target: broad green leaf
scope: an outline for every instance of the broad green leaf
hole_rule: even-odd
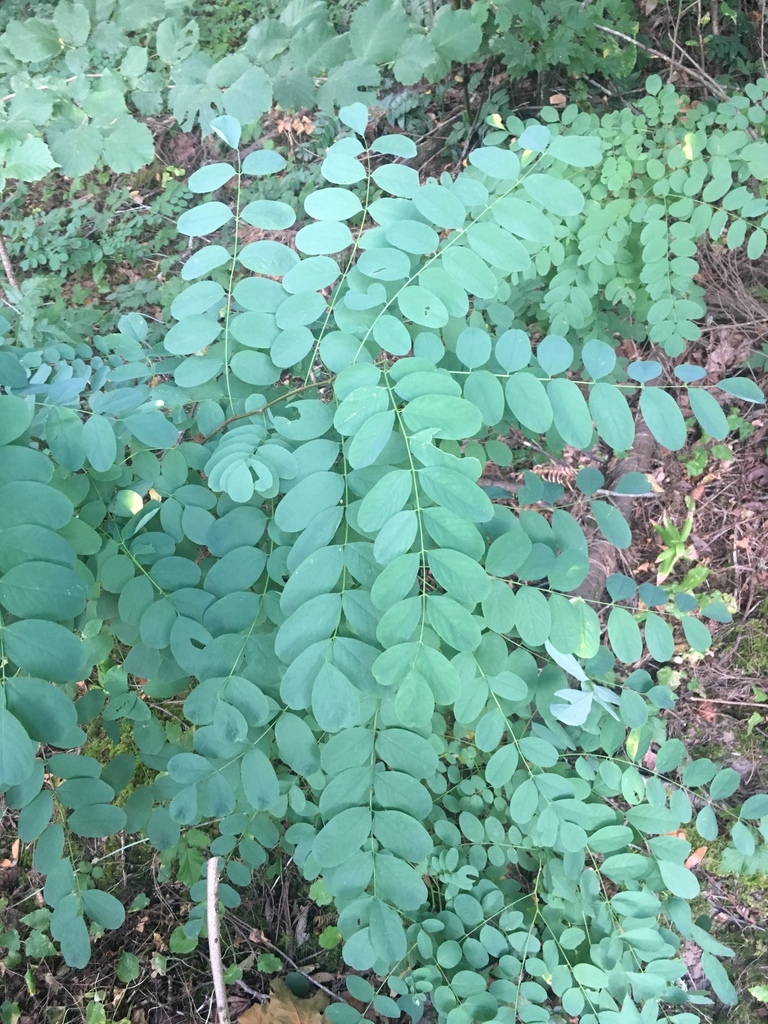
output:
[[[645,623],[645,641],[649,652],[656,661],[663,662],[670,660],[674,653],[674,638],[671,628],[663,618],[654,612],[648,612]]]
[[[27,430],[34,414],[34,404],[20,397],[9,395],[0,395],[0,445],[5,445],[19,437]]]
[[[368,249],[361,253],[356,266],[367,277],[382,281],[396,281],[403,280],[410,276],[411,268],[411,263],[407,254],[399,249],[385,247]]]
[[[18,835],[22,842],[28,843],[37,840],[49,824],[53,810],[53,796],[50,791],[45,790],[38,793],[20,812],[18,822]],[[2,776],[2,770],[0,770],[0,779]]]
[[[105,472],[111,468],[117,458],[117,442],[112,424],[107,418],[93,413],[85,421],[82,432],[82,442],[86,456],[94,469],[100,472]]]
[[[447,592],[463,603],[474,605],[482,601],[490,592],[490,581],[485,571],[472,559],[457,551],[447,550],[433,550],[428,553],[428,564],[433,575],[440,586]]]
[[[319,865],[324,868],[335,867],[348,861],[368,839],[371,831],[372,817],[370,810],[366,807],[352,807],[342,811],[325,824],[314,839],[312,845],[312,854]]]
[[[672,451],[676,451],[684,446],[687,432],[684,419],[678,405],[669,393],[659,387],[642,387],[640,395],[640,408],[644,419],[649,429],[658,442]]]
[[[349,40],[355,56],[373,64],[391,63],[395,58],[403,38],[408,33],[409,25],[404,11],[400,6],[391,4],[386,0],[369,0],[358,7],[351,21],[349,31]]]
[[[720,1001],[729,1006],[735,1006],[738,1002],[738,995],[721,962],[711,953],[704,951],[701,957],[701,965],[705,975],[712,985],[713,990]]]
[[[0,783],[4,790],[21,783],[30,776],[35,768],[35,758],[37,751],[37,744],[32,742],[18,719],[9,710],[0,705]]]
[[[379,732],[376,737],[376,752],[390,768],[405,772],[417,779],[428,778],[437,770],[438,758],[436,751],[428,741],[416,733],[397,728],[388,728]]]
[[[82,891],[83,910],[88,916],[98,924],[107,929],[115,929],[120,927],[125,919],[125,909],[118,899],[109,893],[95,889]]]
[[[548,217],[529,202],[522,199],[518,197],[507,197],[495,203],[492,209],[493,218],[505,229],[518,237],[543,244],[549,243],[554,238],[554,228]]]
[[[589,409],[580,389],[573,381],[560,377],[548,382],[546,389],[552,408],[555,428],[566,443],[576,448],[586,449],[591,446],[593,434],[592,420]]]
[[[488,551],[485,562],[487,571],[493,575],[503,577],[508,577],[517,572],[531,553],[532,543],[527,534],[518,527],[502,534],[493,541]]]
[[[528,335],[523,331],[515,329],[504,332],[497,340],[495,346],[495,356],[502,367],[509,373],[521,370],[529,365],[532,355],[532,351]]]
[[[295,242],[296,248],[301,252],[311,256],[318,255],[331,255],[341,252],[353,243],[353,237],[347,225],[339,221],[323,220],[307,225],[299,230],[296,235]]]
[[[471,522],[480,523],[489,521],[493,516],[493,508],[487,495],[474,483],[461,473],[446,467],[430,466],[421,469],[418,475],[419,487],[438,505]]]
[[[543,593],[538,589],[527,586],[521,586],[515,592],[515,627],[525,643],[537,647],[543,645],[550,635],[551,629],[551,616],[547,600]]]
[[[111,804],[97,803],[81,807],[73,811],[67,819],[69,827],[76,835],[92,838],[101,838],[116,834],[125,827],[126,815],[124,810]]]
[[[258,747],[252,747],[243,755],[241,763],[241,782],[248,804],[256,811],[269,811],[275,804],[279,797],[279,783],[274,769],[268,757]]]
[[[569,369],[573,361],[574,355],[573,348],[567,340],[557,335],[548,335],[539,342],[536,351],[536,358],[545,373],[551,376],[555,376]]]
[[[554,745],[541,738],[532,736],[527,736],[519,741],[520,752],[524,758],[539,767],[545,768],[554,766],[558,759],[558,753]]]
[[[614,607],[611,611],[608,618],[608,634],[611,646],[618,659],[626,664],[633,664],[639,660],[642,654],[642,640],[639,628],[631,613],[624,608]]]
[[[469,162],[490,177],[505,181],[516,181],[520,171],[520,163],[518,157],[508,150],[493,146],[488,146],[472,151],[469,156]]]
[[[412,196],[415,207],[425,220],[443,229],[462,228],[466,218],[466,210],[463,204],[455,194],[445,187],[431,181],[416,190]]]
[[[622,391],[616,386],[597,381],[591,388],[588,403],[590,411],[600,438],[616,451],[620,452],[629,450],[634,442],[635,430],[633,417]]]
[[[71,682],[81,680],[86,670],[86,647],[70,631],[56,623],[32,618],[6,625],[0,633],[6,657],[29,675],[58,682]]]
[[[294,211],[287,203],[271,200],[256,200],[247,204],[242,210],[240,216],[247,224],[267,230],[281,230],[292,227],[296,218]]]
[[[41,618],[59,621],[75,618],[84,609],[88,595],[87,587],[83,579],[71,569],[57,564],[38,561],[30,561],[9,570],[0,580],[0,604],[18,618]]]
[[[24,141],[11,144],[6,151],[3,173],[6,178],[29,182],[40,180],[52,171],[57,165],[47,144],[40,139],[28,136]]]
[[[505,392],[509,408],[523,426],[536,433],[544,433],[552,425],[554,416],[552,407],[544,386],[540,380],[531,373],[519,372],[508,378],[505,388]]]
[[[388,243],[396,248],[412,254],[428,254],[436,251],[439,244],[439,236],[430,226],[420,221],[412,220],[402,220],[396,222],[386,229],[385,236]]]
[[[373,171],[372,176],[373,181],[382,189],[392,195],[412,199],[420,188],[418,172],[414,169],[403,165],[395,164],[382,164]]]
[[[453,244],[442,251],[441,258],[442,267],[458,286],[464,289],[469,293],[483,299],[491,299],[495,297],[499,287],[497,278],[485,261],[471,249],[463,245]]]
[[[477,328],[465,328],[458,337],[456,345],[456,355],[465,366],[472,368],[483,366],[487,363],[491,350],[491,339],[487,332]]]
[[[689,615],[684,615],[682,619],[683,632],[687,641],[693,649],[700,653],[704,653],[708,650],[712,643],[712,637],[707,627],[701,620]]]
[[[625,518],[618,508],[604,501],[594,500],[590,502],[591,510],[600,531],[609,542],[621,549],[629,547],[631,540],[631,530]]]
[[[579,189],[569,181],[546,174],[530,174],[523,178],[523,186],[527,193],[545,209],[562,217],[573,217],[583,212],[585,200]]]
[[[381,852],[375,856],[375,866],[377,891],[382,898],[405,911],[414,911],[425,903],[428,895],[427,889],[418,871],[397,857]]]
[[[479,49],[482,33],[479,25],[472,16],[470,11],[443,7],[437,12],[430,35],[431,42],[440,56],[451,61],[466,62],[472,59]]]
[[[408,286],[399,291],[397,299],[399,308],[405,318],[419,325],[432,328],[438,328],[443,326],[448,322],[449,316],[446,307],[438,297],[426,289],[419,286]]]
[[[294,250],[282,243],[267,239],[263,239],[248,244],[240,250],[238,257],[243,266],[255,273],[277,277],[281,277],[300,262],[300,258]]]
[[[579,136],[567,134],[553,137],[550,143],[547,152],[569,166],[581,168],[594,166],[600,163],[602,154],[602,143],[598,137],[590,136]]]
[[[360,720],[361,708],[359,692],[342,672],[329,662],[325,662],[314,680],[312,691],[312,708],[314,716],[321,729],[333,733],[356,726]]]
[[[346,453],[349,464],[354,469],[361,469],[373,464],[387,444],[392,434],[395,421],[395,414],[393,410],[386,410],[377,413],[367,419],[352,439]]]
[[[744,377],[734,377],[724,379],[718,382],[717,387],[724,391],[728,394],[745,401],[761,404],[765,402],[765,397],[759,387],[750,378]]]
[[[78,714],[75,706],[65,692],[44,680],[18,676],[6,682],[7,708],[21,723],[31,738],[50,744],[66,748],[78,745],[83,739],[83,733],[77,728]]]
[[[530,267],[531,261],[528,251],[522,242],[505,231],[491,224],[483,223],[471,225],[467,232],[467,239],[471,248],[490,265],[498,268],[508,274],[524,272]]]
[[[358,523],[362,529],[368,532],[375,532],[381,529],[391,517],[400,511],[411,496],[413,484],[413,475],[407,470],[394,470],[382,477],[371,489],[360,504],[357,514]]]
[[[422,395],[409,402],[403,411],[403,418],[408,428],[414,433],[424,430],[433,429],[436,437],[460,440],[471,437],[481,429],[482,423],[479,411],[476,406],[463,399],[446,395]]]
[[[485,774],[488,784],[495,788],[500,788],[508,783],[513,776],[519,762],[519,757],[517,749],[512,743],[500,747],[493,753],[486,766]]]
[[[665,885],[672,894],[686,900],[696,899],[700,891],[699,883],[695,875],[681,864],[666,860],[658,860],[658,868]]]
[[[320,512],[337,505],[344,492],[344,479],[340,474],[331,472],[320,472],[308,475],[286,494],[279,503],[275,512],[275,521],[281,530],[288,532],[299,532],[305,529]]]
[[[616,354],[612,347],[600,340],[593,339],[586,342],[582,350],[582,360],[587,371],[595,381],[612,373],[616,363]]]
[[[242,168],[243,173],[252,176],[266,176],[281,172],[286,166],[286,159],[275,150],[267,149],[258,149],[248,154],[243,161]]]
[[[182,214],[178,222],[178,230],[183,234],[194,236],[205,236],[217,230],[232,219],[233,215],[229,207],[223,203],[211,201],[200,205]]]
[[[423,825],[410,815],[400,810],[391,810],[375,810],[373,816],[372,831],[383,847],[402,859],[417,864],[429,855],[432,849],[432,840]]]
[[[345,188],[331,187],[313,190],[304,201],[304,207],[307,214],[315,220],[343,221],[362,213],[362,205],[358,197],[351,191]]]
[[[187,181],[187,186],[193,193],[207,193],[215,191],[224,185],[234,177],[237,172],[231,164],[225,163],[214,163],[200,168],[193,173]]]
[[[68,966],[75,968],[84,968],[90,959],[91,951],[88,930],[80,910],[78,896],[69,891],[56,905],[50,922],[51,934],[59,942],[64,959]]]

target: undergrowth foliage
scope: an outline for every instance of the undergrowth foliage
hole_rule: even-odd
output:
[[[693,272],[666,194],[611,220],[613,205],[586,177],[622,175],[588,124],[529,124],[511,145],[506,137],[473,152],[459,176],[419,183],[411,140],[394,134],[366,143],[367,111],[356,103],[340,112],[349,133],[330,148],[290,246],[297,211],[281,200],[240,201],[244,182],[282,172],[284,158],[265,148],[239,159],[240,126],[228,115],[211,122],[231,156],[194,172],[188,186],[204,199],[179,217],[179,231],[193,240],[165,330],[132,313],[91,349],[62,343],[37,352],[7,346],[1,353],[0,601],[3,684],[0,712],[0,783],[45,883],[53,936],[70,966],[84,966],[90,955],[89,931],[120,926],[125,913],[117,898],[96,888],[73,856],[71,837],[143,836],[161,853],[165,874],[188,883],[194,905],[181,937],[193,944],[204,928],[205,850],[226,862],[221,903],[235,908],[259,866],[285,855],[334,896],[347,966],[382,978],[380,989],[352,974],[348,990],[386,1016],[419,1018],[429,997],[442,1022],[579,1019],[589,1024],[698,1020],[679,1006],[706,998],[683,987],[682,941],[697,943],[716,995],[730,1003],[735,994],[720,960],[730,953],[691,916],[698,880],[685,865],[693,838],[731,834],[725,860],[737,871],[764,868],[768,796],[727,804],[740,785],[737,771],[690,757],[659,716],[675,695],[634,664],[647,652],[660,665],[675,654],[674,619],[697,652],[711,642],[702,614],[727,619],[723,605],[614,575],[604,630],[596,607],[573,594],[589,572],[587,541],[578,520],[557,502],[563,491],[529,474],[518,507],[495,503],[479,482],[486,461],[508,458],[501,439],[513,428],[553,449],[633,449],[636,406],[658,442],[680,449],[687,430],[675,396],[684,391],[700,425],[713,437],[726,436],[727,422],[699,367],[683,364],[663,380],[661,363],[618,359],[611,330],[591,337],[566,318],[534,344],[518,311],[557,289],[548,279],[554,252],[593,251],[603,267],[666,267],[663,289],[648,300],[658,303]],[[629,545],[630,529],[595,468],[576,480],[598,530],[618,548]],[[77,752],[93,722],[134,745],[105,764]],[[695,311],[667,297],[656,323],[676,328],[655,338],[673,357]],[[719,390],[749,402],[763,399],[749,378],[731,378]],[[337,1024],[361,1019],[351,1005],[334,1003],[326,1013]],[[575,309],[591,301],[576,269],[568,293]],[[647,482],[627,473],[615,489],[640,494]],[[183,715],[167,714],[162,701],[182,696]],[[606,292],[616,277],[598,278],[591,263],[586,275]],[[264,235],[241,246],[241,225]],[[646,249],[622,243],[636,228]],[[701,131],[696,144],[728,146]],[[207,240],[227,226],[233,242]]]

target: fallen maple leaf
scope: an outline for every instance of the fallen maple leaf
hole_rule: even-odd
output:
[[[253,1005],[239,1016],[239,1024],[319,1024],[323,1019],[322,1013],[330,1000],[321,992],[317,992],[312,998],[306,999],[297,997],[282,980],[277,979],[272,983],[270,1000],[266,1003]]]

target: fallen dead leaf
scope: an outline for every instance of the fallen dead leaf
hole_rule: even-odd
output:
[[[698,705],[698,712],[701,719],[708,722],[712,722],[716,720],[717,716],[717,709],[710,701],[702,700]]]
[[[295,996],[284,982],[278,979],[272,983],[270,1000],[266,1003],[253,1005],[239,1016],[239,1024],[319,1024],[323,1019],[323,1012],[330,1000],[321,992],[317,992],[311,999],[303,999]]]
[[[0,868],[7,868],[15,866],[18,862],[20,847],[20,840],[16,839],[12,844],[11,849],[11,859],[5,859],[0,862]]]
[[[709,848],[705,845],[694,850],[690,856],[686,860],[684,866],[691,871],[701,863],[708,849]]]

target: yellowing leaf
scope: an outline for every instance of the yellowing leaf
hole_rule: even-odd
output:
[[[321,992],[317,992],[312,998],[306,999],[297,997],[282,980],[277,979],[272,983],[270,1000],[266,1003],[254,1005],[239,1016],[239,1024],[321,1024],[323,1012],[328,1003],[327,997]]]

